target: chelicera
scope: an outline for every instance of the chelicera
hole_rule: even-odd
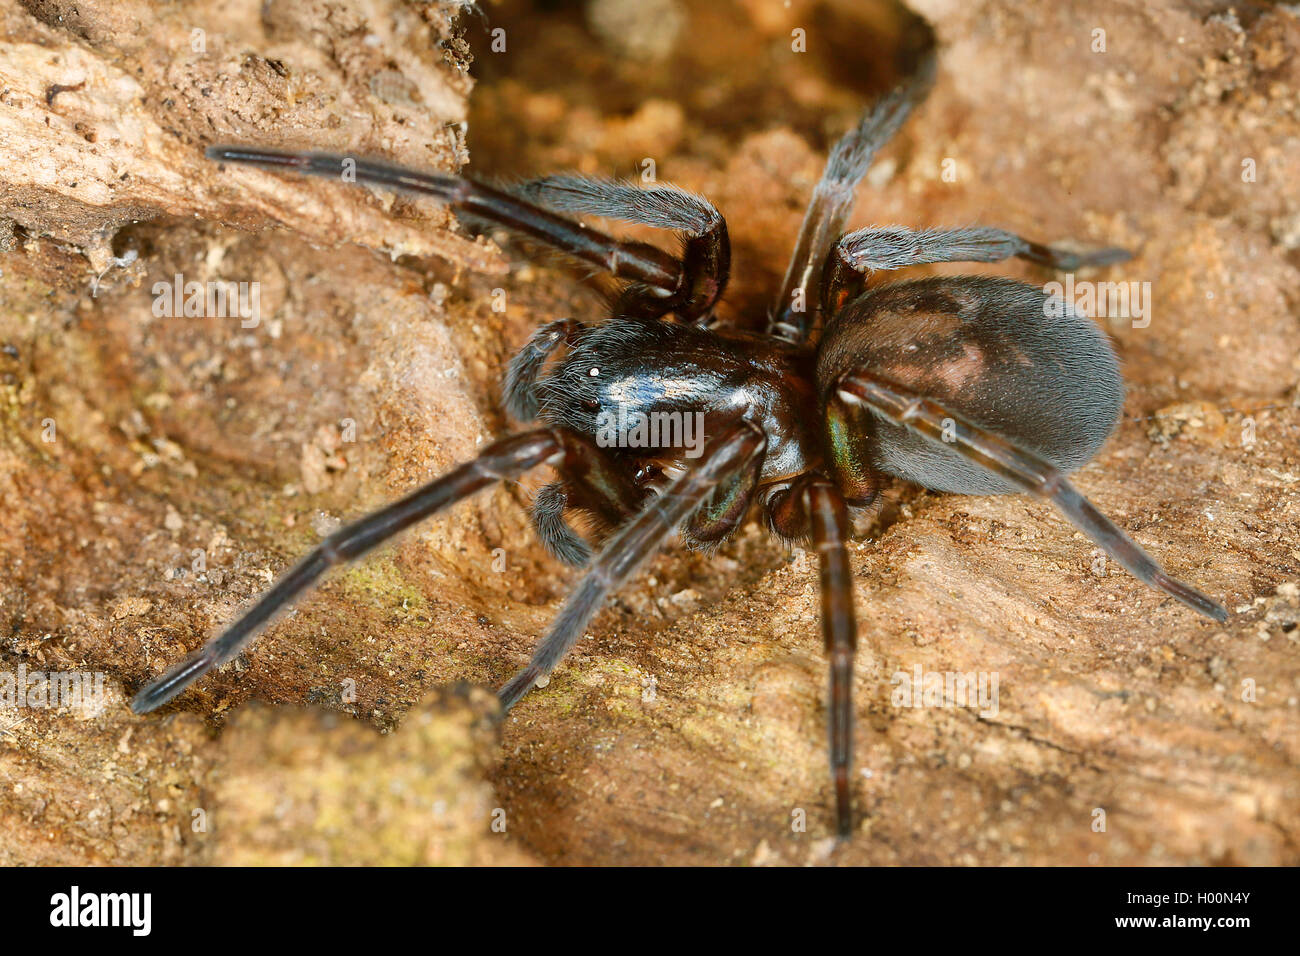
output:
[[[936,230],[873,228],[843,233],[857,186],[874,156],[930,88],[934,65],[929,62],[877,104],[835,145],[811,199],[773,312],[763,332],[715,327],[712,313],[728,282],[730,251],[725,220],[706,199],[669,186],[645,189],[619,182],[558,175],[503,190],[450,174],[421,172],[340,155],[233,146],[208,149],[215,160],[325,176],[432,197],[463,216],[502,227],[626,279],[598,325],[565,318],[539,328],[508,365],[503,391],[507,410],[534,428],[493,442],[476,459],[330,535],[219,636],[141,689],[131,704],[136,713],[151,711],[248,646],[269,621],[327,572],[490,484],[547,464],[558,476],[537,495],[530,514],[540,539],[557,559],[587,569],[529,662],[498,693],[507,710],[560,663],[604,601],[677,530],[688,547],[711,548],[732,535],[756,506],[775,535],[814,546],[820,563],[821,623],[830,665],[829,746],[838,833],[851,831],[852,676],[857,632],[846,543],[851,513],[874,502],[886,475],[936,490],[964,494],[1027,492],[1052,502],[1103,551],[1144,582],[1216,621],[1227,618],[1222,605],[1172,578],[1065,478],[1093,457],[1117,424],[1124,394],[1117,359],[1104,334],[1086,317],[1052,307],[1041,288],[1003,278],[964,276],[875,284],[876,273],[929,262],[997,262],[1016,256],[1060,271],[1127,260],[1121,248],[1078,254],[991,228]],[[577,222],[582,213],[678,231],[683,241],[677,257],[646,243],[619,240]],[[666,429],[655,442],[627,441],[632,423],[699,415],[705,441],[699,456],[680,445],[681,431]],[[567,521],[576,511],[593,519],[598,551]]]

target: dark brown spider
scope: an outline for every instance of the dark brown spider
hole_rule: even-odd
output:
[[[1168,575],[1064,478],[1092,458],[1116,425],[1124,396],[1117,360],[1103,333],[1087,318],[1050,308],[1041,289],[999,277],[943,277],[867,286],[873,273],[919,264],[955,261],[992,262],[1018,257],[1063,271],[1127,260],[1120,248],[1077,255],[992,228],[925,230],[874,228],[841,234],[858,184],[871,160],[930,88],[932,62],[878,103],[836,144],[811,199],[775,311],[764,334],[710,327],[711,314],[728,281],[730,250],[725,221],[709,201],[674,188],[641,189],[619,182],[551,176],[506,191],[448,174],[419,172],[345,156],[233,146],[208,149],[212,159],[328,176],[434,197],[459,213],[505,227],[628,280],[599,326],[564,318],[540,328],[511,361],[505,379],[505,405],[513,415],[542,426],[492,443],[478,458],[329,536],[222,634],[139,691],[131,705],[137,713],[151,711],[248,646],[269,621],[326,572],[491,483],[549,464],[560,476],[538,494],[531,513],[540,538],[557,559],[589,567],[529,663],[498,692],[508,709],[562,660],[603,602],[679,527],[688,547],[712,547],[734,533],[757,502],[772,532],[789,541],[811,541],[819,556],[823,631],[830,660],[829,745],[840,835],[851,829],[850,774],[853,659],[856,630],[845,541],[849,510],[871,505],[886,474],[937,490],[971,495],[1027,491],[1051,501],[1097,545],[1139,579],[1218,621],[1228,616],[1221,605]],[[564,214],[590,214],[679,231],[684,238],[680,257],[587,228]],[[573,509],[592,517],[606,538],[597,556],[564,519]],[[646,433],[646,423],[687,424],[700,421],[707,440],[699,457],[683,445],[683,427]]]

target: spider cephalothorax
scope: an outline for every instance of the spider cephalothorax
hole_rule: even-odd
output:
[[[554,556],[588,569],[528,665],[499,691],[503,706],[510,707],[559,663],[606,597],[676,530],[694,547],[710,547],[730,536],[756,507],[775,534],[812,543],[820,557],[823,629],[831,670],[828,718],[838,831],[847,835],[851,827],[852,671],[856,632],[845,538],[850,508],[871,504],[885,474],[941,491],[980,494],[1026,491],[1051,501],[1102,549],[1140,579],[1215,620],[1227,617],[1221,605],[1169,576],[1064,478],[1095,455],[1119,418],[1123,395],[1117,360],[1106,338],[1091,321],[1053,304],[1039,288],[1006,279],[957,276],[867,286],[877,272],[936,262],[1024,259],[1057,269],[1105,265],[1128,258],[1121,249],[1076,254],[991,228],[916,231],[895,227],[842,233],[857,185],[875,154],[930,87],[929,63],[882,100],[835,146],[811,200],[780,295],[765,332],[712,328],[712,310],[728,282],[730,255],[725,220],[705,199],[668,186],[647,190],[617,182],[553,176],[504,191],[449,174],[418,172],[339,155],[234,147],[208,149],[216,160],[332,176],[348,170],[357,182],[434,197],[463,215],[505,227],[628,280],[603,322],[561,319],[540,328],[510,362],[503,395],[510,413],[539,427],[493,442],[473,461],[331,535],[222,634],[140,690],[131,704],[138,713],[152,710],[249,644],[270,619],[329,569],[495,481],[550,464],[558,476],[537,495],[531,514],[539,535]],[[680,231],[684,242],[677,258],[649,244],[616,240],[567,216],[587,213]],[[577,510],[592,517],[600,551],[573,530],[565,516]]]

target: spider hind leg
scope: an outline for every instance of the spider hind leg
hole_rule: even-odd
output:
[[[867,369],[857,369],[840,378],[833,400],[871,411],[965,457],[972,462],[1029,493],[1052,502],[1080,530],[1138,580],[1174,598],[1203,615],[1219,622],[1226,621],[1229,614],[1221,604],[1168,574],[1143,549],[1074,488],[1058,468],[1038,456],[966,420],[905,386],[888,380]]]

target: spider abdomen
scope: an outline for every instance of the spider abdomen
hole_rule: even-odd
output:
[[[1089,461],[1112,432],[1122,408],[1123,390],[1118,361],[1105,335],[1095,324],[1033,286],[1001,277],[936,277],[873,288],[849,303],[829,322],[818,349],[815,379],[824,402],[838,378],[853,368],[865,368],[930,397],[953,412],[1041,456],[1066,473]],[[878,470],[941,491],[974,494],[1006,493],[1019,489],[951,451],[873,414],[870,428],[854,438],[868,445],[857,451]]]

